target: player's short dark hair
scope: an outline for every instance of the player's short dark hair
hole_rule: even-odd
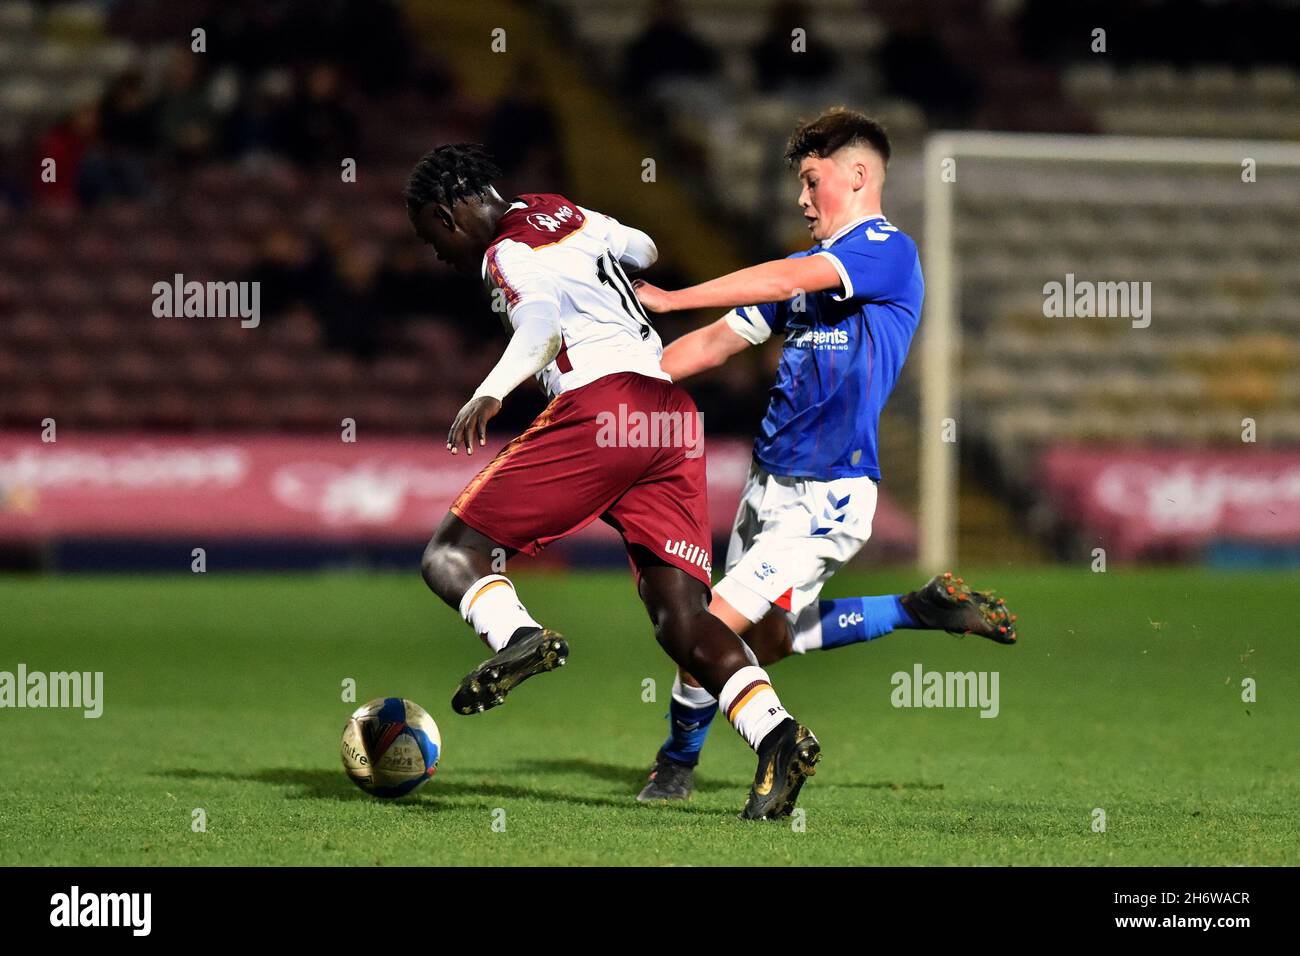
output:
[[[501,171],[482,144],[460,143],[443,145],[425,154],[417,163],[409,177],[404,192],[408,214],[413,221],[423,207],[431,202],[451,207],[456,201],[485,194],[494,181],[501,176]]]
[[[866,146],[879,154],[886,166],[890,158],[891,148],[887,133],[879,122],[858,111],[838,107],[829,110],[814,120],[802,122],[791,136],[785,155],[787,162],[796,168],[805,157],[827,158],[845,146]]]

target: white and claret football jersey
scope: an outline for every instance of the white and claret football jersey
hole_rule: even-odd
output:
[[[671,380],[661,368],[662,343],[636,297],[622,264],[634,261],[626,256],[632,231],[611,217],[586,209],[557,194],[529,194],[516,198],[500,222],[498,234],[486,251],[481,269],[494,303],[503,297],[508,331],[513,333],[515,309],[527,302],[551,300],[558,308],[563,340],[558,355],[536,377],[551,397],[616,372],[633,372],[660,379]]]

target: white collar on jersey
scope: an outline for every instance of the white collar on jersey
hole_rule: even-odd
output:
[[[486,251],[481,262],[480,269],[481,279],[486,280],[487,276],[487,266],[488,264]],[[517,209],[527,208],[527,203],[520,201],[515,201],[510,204],[507,212]]]
[[[882,213],[861,218],[844,226],[829,238],[820,242],[819,245],[823,248],[827,248],[858,226],[868,221],[886,218]]]

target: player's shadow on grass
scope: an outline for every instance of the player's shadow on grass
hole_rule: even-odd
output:
[[[645,767],[595,761],[583,758],[561,758],[557,759],[532,759],[515,761],[513,767],[524,772],[555,773],[577,773],[596,779],[619,784],[631,794],[638,793],[645,784],[648,771]],[[730,790],[747,787],[748,781],[705,780],[696,779],[696,792],[708,792]]]
[[[238,782],[243,783],[250,782],[284,787],[289,786],[298,788],[293,797],[302,798],[348,800],[369,798],[339,772],[320,769],[288,768],[268,768],[242,773],[232,771],[206,770],[194,768],[178,768],[157,773],[157,776],[177,779]]]
[[[409,797],[391,802],[393,806],[413,810],[463,809],[474,808],[491,810],[501,805],[501,799],[535,800],[585,806],[600,806],[631,810],[639,806],[634,799],[635,789],[626,796],[581,795],[539,788],[504,784],[491,780],[460,779],[456,780],[434,780],[424,789]],[[178,768],[154,774],[164,778],[213,781],[250,782],[279,787],[295,787],[288,799],[317,799],[345,801],[374,799],[352,784],[340,771],[321,769],[289,768],[265,768],[244,773],[190,768]],[[729,811],[690,807],[692,813],[717,814]]]
[[[647,771],[643,768],[578,758],[532,759],[515,761],[513,767],[521,771],[548,773],[580,773],[593,778],[620,784],[633,793],[638,792],[645,783]],[[828,788],[928,791],[944,790],[944,783],[882,781],[824,781],[818,776],[816,786]],[[695,780],[695,792],[745,791],[751,781],[747,779],[700,779]]]
[[[879,781],[842,782],[827,781],[821,785],[827,788],[892,790],[897,791],[941,791],[946,786],[942,783]]]

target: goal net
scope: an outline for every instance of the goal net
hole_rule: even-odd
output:
[[[1044,534],[1039,495],[1041,457],[1052,448],[1218,448],[1226,452],[1300,444],[1300,143],[975,133],[934,133],[924,147],[922,262],[928,287],[916,357],[919,362],[917,428],[919,563],[926,570],[947,566],[969,550],[972,522],[963,509],[971,473],[1009,504],[1015,535]]]

